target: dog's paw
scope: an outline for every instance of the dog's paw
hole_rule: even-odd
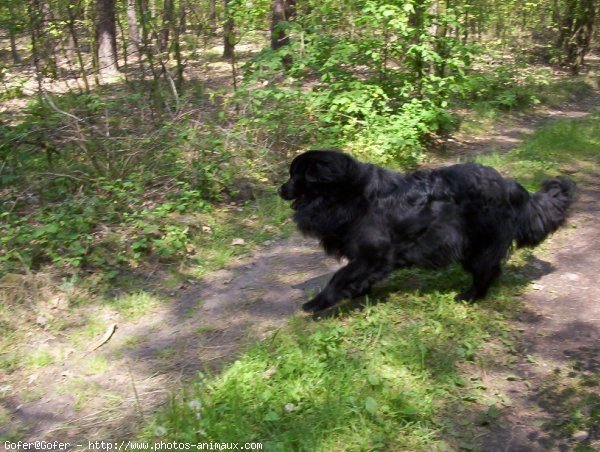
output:
[[[461,292],[455,296],[455,301],[461,301],[472,302],[476,301],[479,297],[477,296],[477,292],[475,289],[471,288],[467,290],[462,292]]]
[[[317,299],[310,300],[312,301],[307,302],[302,305],[302,310],[306,312],[316,312],[322,310],[323,308]]]
[[[302,305],[302,309],[306,312],[317,312],[325,309],[330,306],[330,305],[324,297],[318,294],[316,297]]]

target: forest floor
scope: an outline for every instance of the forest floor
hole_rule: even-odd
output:
[[[62,349],[62,359],[28,373],[17,372],[2,379],[0,389],[4,407],[0,419],[0,433],[6,437],[25,440],[53,439],[87,446],[87,440],[132,439],[138,427],[185,382],[206,369],[217,371],[251,343],[267,337],[299,312],[300,305],[321,287],[341,264],[325,258],[317,243],[294,234],[289,237],[266,242],[262,247],[201,279],[188,279],[174,287],[162,287],[159,294],[171,300],[132,320],[117,317],[106,319],[111,326],[104,344],[87,344],[77,349],[59,335],[46,330],[34,339],[37,346]],[[489,391],[502,392],[510,402],[493,420],[477,427],[477,447],[487,451],[568,450],[578,443],[599,446],[600,426],[565,437],[556,423],[570,421],[566,413],[576,404],[569,388],[576,384],[585,387],[585,379],[600,372],[600,286],[595,279],[600,272],[600,227],[598,223],[600,200],[600,174],[591,174],[580,184],[578,200],[567,228],[554,235],[530,269],[533,284],[523,297],[523,311],[517,314],[513,326],[521,332],[516,360],[511,366],[481,369],[483,382]],[[456,135],[434,159],[430,165],[442,165],[471,160],[474,156],[492,151],[505,152],[519,145],[526,135],[556,119],[583,118],[600,105],[600,96],[590,96],[552,108],[512,116],[489,132],[474,136]],[[159,273],[145,275],[150,284],[167,277]],[[56,300],[56,309],[60,310],[60,300]]]

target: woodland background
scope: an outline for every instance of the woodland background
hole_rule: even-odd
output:
[[[584,67],[586,54],[598,43],[598,31],[593,27],[598,5],[596,0],[540,1],[287,1],[103,1],[3,1],[0,10],[0,26],[8,49],[3,54],[1,73],[3,108],[0,123],[0,175],[3,229],[0,260],[3,271],[31,269],[52,263],[70,274],[79,268],[106,267],[112,275],[120,265],[136,261],[149,252],[166,259],[188,254],[193,226],[169,224],[170,213],[203,210],[224,199],[245,199],[271,190],[291,152],[308,147],[340,147],[374,163],[411,167],[423,160],[428,146],[459,127],[458,110],[477,102],[508,111],[537,103],[536,89],[550,82],[548,64],[558,65],[577,75]],[[219,72],[205,76],[210,65],[219,67]],[[113,233],[116,226],[127,233]]]
[[[455,407],[478,400],[481,377],[466,378],[464,367],[485,362],[478,352],[491,340],[502,354],[490,361],[512,363],[514,331],[504,320],[516,311],[532,254],[517,254],[489,304],[469,306],[453,303],[448,284],[464,285],[460,268],[432,274],[411,270],[390,279],[400,302],[377,305],[356,316],[311,323],[296,319],[264,345],[252,348],[222,374],[198,376],[194,389],[177,398],[155,419],[147,413],[161,397],[149,390],[149,404],[125,392],[155,374],[152,365],[197,351],[188,345],[158,351],[156,357],[123,361],[123,351],[143,348],[164,330],[175,337],[179,324],[150,325],[166,309],[178,310],[181,296],[199,301],[190,312],[204,303],[192,288],[237,258],[292,233],[289,207],[274,195],[297,151],[337,146],[363,160],[404,171],[447,158],[458,135],[485,135],[497,124],[534,117],[547,106],[579,105],[592,112],[600,79],[594,70],[600,49],[599,0],[120,0],[0,0],[0,436],[19,440],[38,427],[50,431],[47,421],[19,419],[23,407],[41,407],[45,396],[88,420],[102,404],[101,424],[124,437],[145,426],[145,437],[221,441],[272,441],[273,450],[399,449],[473,448],[475,433],[453,435],[474,419]],[[600,141],[597,113],[584,120],[547,126],[514,153],[505,150],[484,160],[535,190],[542,178],[564,171],[566,162],[580,164],[571,174],[593,178]],[[599,423],[598,395],[590,384],[572,397],[549,403],[569,413],[561,425],[549,424],[549,431],[570,434]],[[216,327],[208,313],[201,311],[190,341],[225,339],[228,325]],[[115,317],[125,337],[123,348],[88,358],[90,344],[115,332]],[[488,424],[500,415],[493,403],[479,413]],[[63,368],[77,353],[82,355],[72,371]],[[131,334],[137,324],[151,337]],[[264,267],[275,276],[286,270]],[[98,384],[118,379],[109,389]],[[234,354],[218,356],[226,364]],[[159,386],[171,388],[172,377]],[[125,422],[123,412],[135,411]]]

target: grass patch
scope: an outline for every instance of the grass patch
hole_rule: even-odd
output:
[[[124,319],[136,319],[150,312],[160,304],[160,300],[154,295],[140,290],[139,292],[127,294],[116,298],[110,301],[110,303],[119,313]]]
[[[517,102],[509,108],[505,105],[498,103],[496,97],[502,98],[506,94],[501,91],[493,95],[491,99],[480,99],[469,103],[468,109],[459,114],[460,118],[460,131],[466,135],[475,136],[488,133],[500,124],[511,125],[511,116],[506,112],[533,111],[533,106],[544,107],[558,106],[571,102],[576,102],[581,99],[597,96],[592,87],[593,82],[582,78],[574,80],[559,80],[540,85],[529,85],[518,90],[524,91],[525,101]],[[512,83],[505,88],[510,91],[516,91]]]
[[[86,364],[85,375],[91,375],[104,373],[109,370],[109,364],[107,360],[104,356],[93,356],[87,360]]]
[[[595,82],[587,77],[581,77],[580,79],[572,80],[561,80],[551,83],[536,94],[543,105],[558,106],[558,105],[583,99],[595,95],[593,88]]]
[[[106,330],[108,325],[107,321],[100,318],[97,312],[93,312],[85,315],[82,324],[71,329],[66,336],[69,344],[75,349],[87,349],[93,341],[94,339],[102,337]]]
[[[18,366],[19,361],[19,357],[14,353],[10,352],[0,354],[0,370],[8,374],[12,373]]]
[[[25,366],[32,369],[38,369],[46,366],[52,363],[54,359],[51,353],[48,350],[40,349],[29,354],[25,357],[24,362]]]
[[[539,393],[541,406],[553,415],[553,419],[543,425],[543,429],[555,436],[563,435],[570,436],[579,431],[594,432],[595,427],[600,424],[600,375],[592,373],[576,375],[577,371],[570,371],[567,376],[558,369],[550,379],[545,382]],[[591,444],[579,444],[574,450],[581,451],[587,451],[598,450],[599,440]],[[579,368],[577,363],[574,368]]]
[[[537,131],[515,150],[500,155],[496,154],[478,156],[476,161],[483,164],[490,165],[518,180],[531,190],[537,190],[541,181],[550,176],[554,176],[560,173],[572,173],[574,180],[582,180],[586,174],[597,174],[600,170],[600,114],[596,113],[582,119],[557,121]]]
[[[275,236],[281,237],[290,233],[293,229],[293,225],[289,220],[289,204],[275,195],[267,195],[242,205],[230,205],[219,208],[201,218],[202,223],[209,228],[209,232],[199,237],[196,247],[197,253],[194,259],[194,265],[185,269],[185,274],[194,277],[199,277],[209,271],[221,268],[227,265],[233,257],[247,252],[255,246]],[[239,245],[232,245],[232,241],[239,238],[243,239],[244,243]]]
[[[158,431],[170,439],[190,441],[262,441],[267,450],[328,450],[353,449],[431,450],[452,446],[439,436],[445,425],[440,415],[452,404],[479,401],[481,392],[475,383],[465,378],[461,369],[464,363],[477,362],[479,352],[486,343],[506,334],[503,314],[495,309],[497,303],[503,311],[503,300],[509,298],[521,287],[519,279],[505,278],[486,303],[471,305],[454,302],[453,295],[464,283],[465,275],[457,268],[453,267],[441,272],[403,271],[396,273],[385,288],[380,288],[375,295],[376,303],[370,303],[360,312],[349,311],[337,317],[314,322],[303,318],[294,318],[287,327],[248,351],[219,376],[204,376],[182,396],[174,399],[147,429],[147,438]],[[406,285],[415,287],[407,292]]]

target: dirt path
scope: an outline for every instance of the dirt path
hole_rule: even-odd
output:
[[[577,403],[587,396],[598,393],[597,383],[586,389],[586,382],[597,381],[600,374],[600,287],[598,280],[600,268],[600,174],[590,174],[578,187],[578,198],[569,221],[570,230],[566,227],[549,240],[547,252],[535,252],[543,258],[531,269],[532,289],[523,298],[524,309],[512,326],[522,332],[518,345],[518,363],[507,368],[483,369],[483,382],[489,393],[503,393],[507,398],[507,405],[496,421],[478,428],[476,445],[478,450],[494,452],[498,451],[517,452],[559,450],[600,450],[600,425],[568,435],[562,427],[571,421],[570,416],[576,416]],[[466,137],[450,142],[444,160],[466,161],[482,153],[507,151],[519,145],[526,135],[556,119],[574,119],[583,118],[600,105],[598,96],[591,96],[574,103],[540,112],[536,115],[517,117],[515,123],[507,127],[502,127],[485,137]],[[594,409],[595,400],[583,405],[585,410]]]
[[[326,281],[339,264],[324,258],[316,243],[294,236],[266,244],[262,249],[201,281],[190,280],[167,293],[174,301],[133,322],[112,319],[118,328],[109,343],[94,351],[66,350],[62,362],[45,367],[21,382],[10,382],[0,387],[4,407],[10,414],[10,422],[0,428],[0,434],[13,434],[24,440],[55,439],[66,441],[130,439],[136,427],[152,413],[182,381],[204,369],[218,369],[244,347],[284,324],[289,317],[298,314],[300,304]],[[545,383],[556,368],[567,368],[577,362],[578,373],[600,372],[600,306],[597,302],[600,292],[596,279],[600,272],[600,232],[597,223],[600,200],[600,178],[591,176],[581,187],[581,197],[572,219],[577,228],[559,233],[552,239],[543,276],[536,281],[537,289],[527,294],[524,300],[526,308],[521,319],[523,356],[530,356],[513,368],[488,373],[488,382],[511,396],[512,405],[493,426],[482,428],[480,439],[482,450],[544,450],[562,444],[571,445],[575,440],[561,440],[544,430],[544,423],[556,415],[545,401]],[[578,104],[519,118],[512,124],[480,139],[461,137],[449,144],[443,163],[469,159],[475,154],[492,150],[507,150],[519,144],[523,136],[553,118],[581,118],[599,104],[597,97]],[[61,338],[48,334],[39,339],[40,344],[62,347]],[[90,373],[90,363],[100,359],[105,366]],[[589,441],[600,434],[598,430],[587,433]],[[517,375],[518,379],[507,380],[508,373]]]
[[[133,322],[119,322],[118,318],[113,319],[118,327],[109,343],[94,351],[71,351],[61,365],[51,365],[29,376],[25,384],[16,382],[4,386],[4,405],[12,414],[12,421],[0,428],[0,434],[17,434],[25,440],[49,439],[64,441],[131,439],[139,420],[147,418],[181,382],[203,370],[216,370],[224,363],[233,359],[238,351],[284,324],[289,317],[298,313],[300,304],[306,300],[306,293],[318,289],[340,265],[334,261],[323,259],[322,253],[313,242],[295,236],[268,244],[262,249],[233,263],[229,269],[216,272],[202,281],[189,280],[164,296],[175,294],[174,302]],[[39,339],[40,346],[48,342],[55,348],[63,347],[59,338],[48,335]],[[108,364],[108,368],[90,373],[88,364],[95,359]],[[28,401],[36,391],[42,396]]]
[[[600,175],[593,175],[580,185],[580,198],[569,223],[576,228],[555,235],[537,270],[544,273],[533,285],[534,289],[524,296],[524,309],[516,325],[523,331],[519,346],[520,358],[516,365],[504,370],[489,372],[484,384],[501,390],[510,397],[511,405],[495,423],[483,431],[482,449],[488,451],[528,451],[571,450],[579,443],[600,450],[600,424],[588,430],[580,430],[566,438],[560,427],[569,422],[575,411],[568,408],[574,397],[586,397],[598,391],[598,386],[585,387],[585,380],[600,374],[600,285],[597,278],[600,273]],[[590,401],[586,405],[593,408],[594,402]],[[576,386],[579,394],[571,393]]]

